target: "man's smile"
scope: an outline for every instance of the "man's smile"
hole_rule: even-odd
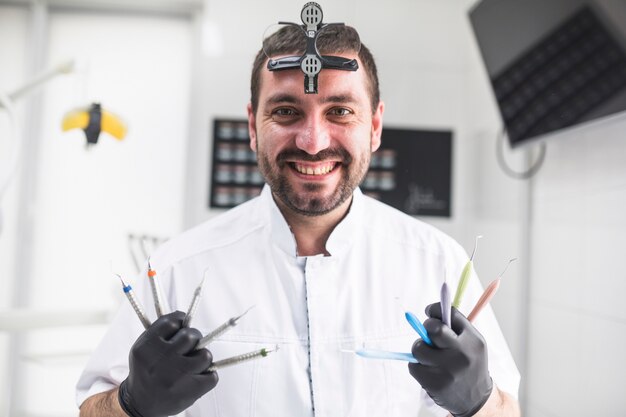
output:
[[[323,162],[314,163],[292,162],[287,163],[296,171],[301,174],[315,176],[321,176],[326,175],[333,171],[340,163],[337,161],[327,161]]]

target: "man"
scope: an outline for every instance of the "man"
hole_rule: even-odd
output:
[[[271,36],[257,56],[253,68],[248,118],[251,143],[267,185],[260,196],[164,244],[151,258],[173,310],[186,310],[195,287],[204,278],[204,295],[190,327],[183,327],[184,313],[177,312],[161,316],[144,332],[130,307],[123,307],[80,378],[77,397],[82,416],[164,416],[186,411],[187,416],[417,416],[423,408],[436,415],[519,416],[515,398],[520,378],[490,309],[482,313],[473,327],[459,311],[453,308],[451,328],[442,323],[439,303],[428,306],[426,324],[433,346],[423,343],[403,319],[405,309],[419,310],[438,300],[444,270],[457,277],[468,258],[458,244],[437,230],[361,194],[357,187],[367,172],[371,154],[380,146],[384,106],[380,100],[375,62],[352,29],[336,25],[316,41],[322,72],[304,74],[286,58],[305,54],[301,29],[292,26]],[[357,348],[410,351],[422,363],[406,365],[401,362],[363,359],[345,351]],[[274,345],[280,349],[268,357],[215,371],[208,370],[216,360]],[[253,305],[254,309],[231,330],[214,340],[206,349],[194,349],[200,337]],[[477,280],[471,280],[460,311],[467,311],[482,292]],[[146,307],[152,299],[143,279],[137,295]]]

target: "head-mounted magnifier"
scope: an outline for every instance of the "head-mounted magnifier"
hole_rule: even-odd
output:
[[[342,23],[322,23],[323,13],[320,5],[314,2],[309,2],[304,5],[301,11],[302,25],[290,22],[281,22],[268,28],[264,34],[263,51],[268,58],[267,69],[273,71],[300,68],[304,74],[304,93],[309,94],[318,94],[318,75],[322,69],[332,69],[354,71],[358,70],[358,64],[356,59],[341,56],[342,54],[357,53],[360,49],[360,40],[356,30]],[[303,53],[298,56],[285,56],[294,53]],[[331,55],[322,54],[326,50],[333,54]],[[338,37],[341,37],[341,41],[337,42]]]

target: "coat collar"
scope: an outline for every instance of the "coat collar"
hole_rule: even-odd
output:
[[[346,252],[358,237],[359,227],[362,223],[363,213],[363,195],[358,187],[353,193],[353,198],[348,213],[335,228],[329,237],[326,247],[331,256],[339,256]],[[297,257],[297,249],[295,237],[277,205],[274,200],[270,187],[265,185],[260,196],[262,203],[267,207],[269,214],[269,219],[272,241],[284,252],[289,256],[293,257]]]

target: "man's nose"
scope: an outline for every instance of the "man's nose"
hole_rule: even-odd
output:
[[[323,121],[318,118],[311,117],[307,122],[302,130],[298,134],[296,138],[296,146],[300,149],[311,155],[314,155],[329,147],[330,143],[330,136],[328,130]]]

